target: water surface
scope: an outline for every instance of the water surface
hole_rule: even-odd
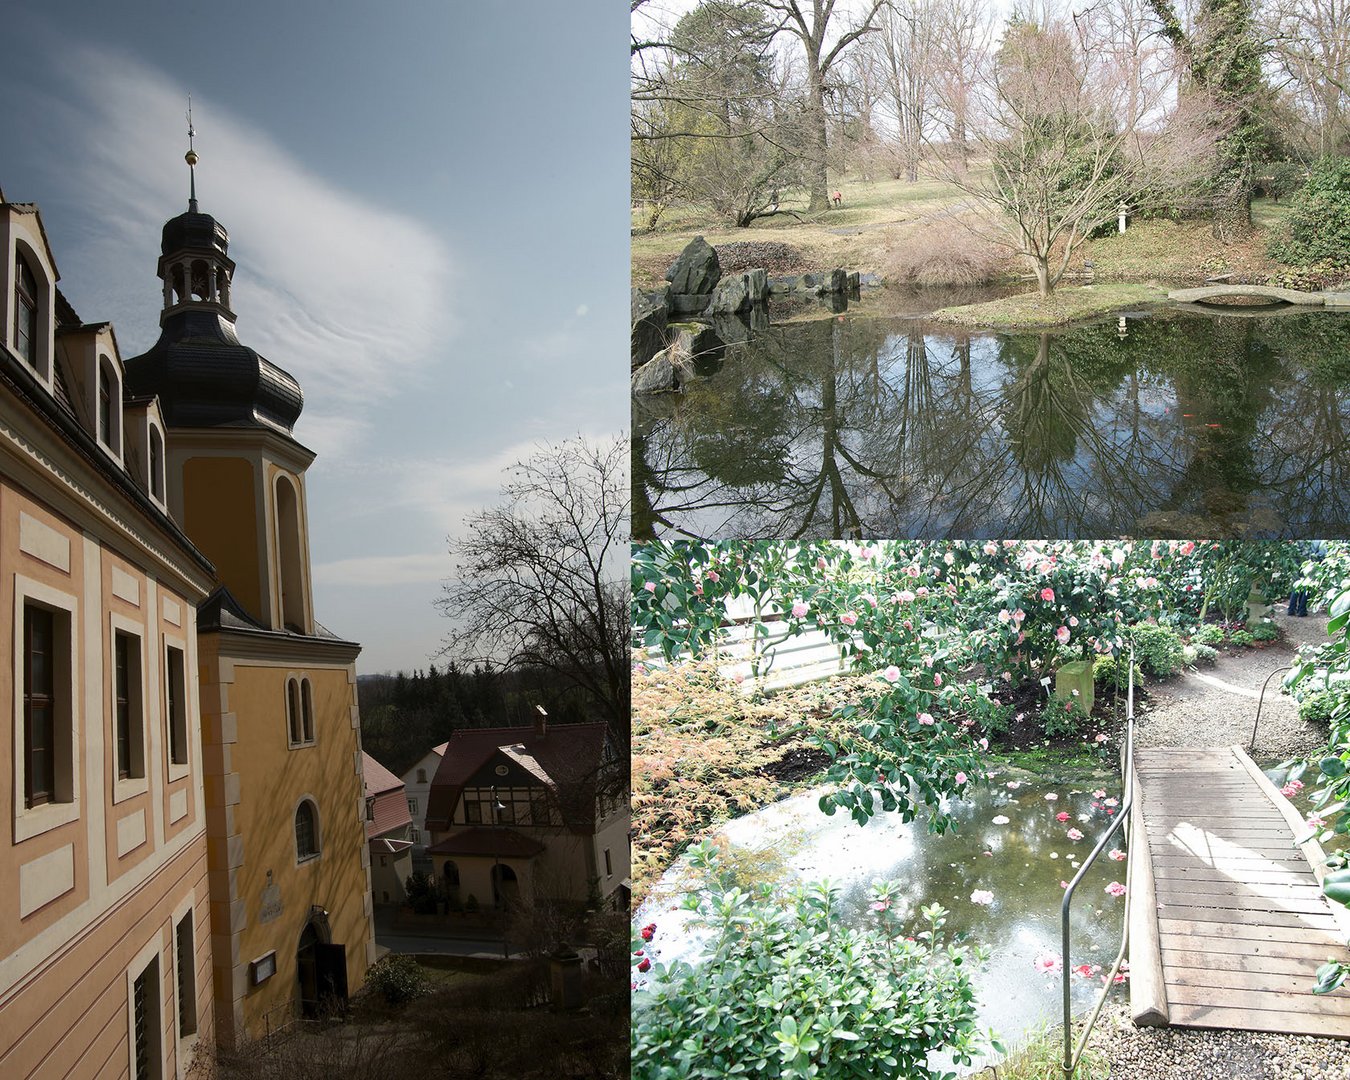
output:
[[[869,312],[922,307],[921,298],[903,297],[820,319],[776,325],[752,334],[680,394],[634,399],[633,522],[635,537],[891,537],[1350,536],[1350,459],[1350,313],[1273,311],[1217,314],[1163,307],[1044,334],[970,334],[911,318],[883,317]]]

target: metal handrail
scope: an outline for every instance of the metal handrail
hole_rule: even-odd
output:
[[[1116,819],[1102,836],[1067,887],[1061,906],[1064,1056],[1061,1068],[1066,1076],[1072,1074],[1081,1058],[1093,1028],[1122,964],[1127,950],[1131,891],[1126,892],[1121,947],[1095,1004],[1076,1049],[1073,1044],[1071,1004],[1070,921],[1070,906],[1076,887],[1115,834],[1124,827],[1127,837],[1127,845],[1131,847],[1127,822],[1131,815],[1134,787],[1134,648],[1130,646],[1126,717],[1126,738],[1123,759],[1124,796]]]
[[[1271,671],[1263,682],[1259,698],[1251,737],[1248,748],[1249,752],[1254,751],[1255,747],[1258,726],[1265,693],[1269,682],[1276,674],[1292,670],[1295,665],[1286,665]]]

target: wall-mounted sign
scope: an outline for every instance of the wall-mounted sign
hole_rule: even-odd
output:
[[[249,967],[249,975],[251,985],[257,986],[276,973],[276,954],[274,950],[250,962]]]
[[[283,905],[279,886],[275,884],[268,884],[262,889],[259,917],[260,924],[266,924],[280,917],[283,911]]]

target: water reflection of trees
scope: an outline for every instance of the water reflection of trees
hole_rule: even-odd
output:
[[[969,338],[904,321],[836,319],[774,328],[731,355],[720,373],[675,401],[635,406],[635,536],[684,532],[703,536],[1008,535],[1089,536],[1181,532],[1346,535],[1346,388],[1350,370],[1350,318],[1321,313],[1260,319],[1185,314],[1131,320],[1123,339],[1112,322],[1051,334]]]

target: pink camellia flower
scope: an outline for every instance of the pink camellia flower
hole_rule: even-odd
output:
[[[959,785],[964,785],[967,781],[967,775],[962,771],[958,771],[955,775],[955,782]]]
[[[898,595],[899,600],[904,603],[908,603],[914,601],[916,597],[915,593],[909,590],[902,590]]]
[[[942,676],[936,673],[933,675],[935,688],[941,686],[943,682]]]
[[[1000,623],[1007,624],[1012,618],[1011,613],[1005,609],[999,611],[997,618]]]
[[[870,560],[874,553],[874,549],[869,546],[864,545],[860,551],[860,558],[864,560]]]
[[[792,606],[791,613],[793,618],[803,618],[808,613],[809,609],[808,605],[803,600],[796,600]]]
[[[1286,797],[1292,797],[1302,790],[1304,786],[1302,782],[1298,780],[1290,780],[1280,789],[1282,794]]]
[[[935,722],[934,718],[927,712],[920,712],[917,718],[920,725],[927,726],[933,726]]]
[[[1072,971],[1076,977],[1085,978],[1095,977],[1101,970],[1100,966],[1085,963],[1074,967]]]
[[[1007,671],[1004,671],[1001,676],[1002,680],[1006,682],[1011,682],[1012,678],[1011,672]]]
[[[1316,814],[1311,814],[1306,819],[1306,824],[1310,827],[1320,829],[1326,825],[1326,820]]]
[[[841,622],[850,627],[855,625],[858,620],[858,616],[853,611],[847,611],[841,617]]]
[[[1056,820],[1060,822],[1067,822],[1071,816],[1067,811],[1062,811],[1056,815]]]
[[[930,589],[926,586],[919,586],[916,592],[917,598],[926,598],[930,593]]]
[[[1096,789],[1091,794],[1094,799],[1101,799],[1106,797],[1106,791],[1103,789]]]
[[[1046,587],[1040,591],[1040,598],[1046,602],[1054,602],[1055,596],[1054,592],[1052,588]]]
[[[733,680],[738,684],[742,684],[746,678],[745,673],[741,672],[736,672],[733,676]]]
[[[1108,797],[1103,800],[1103,805],[1107,807],[1114,807],[1119,805],[1118,800],[1113,797]]]
[[[1044,797],[1046,801],[1054,802],[1058,800],[1058,794],[1054,792],[1049,792]]]
[[[921,658],[925,666],[931,668],[935,662],[935,658],[929,654]]]
[[[1190,555],[1195,549],[1195,544],[1191,541],[1187,541],[1180,547],[1180,553],[1183,555]]]
[[[948,551],[943,558],[945,565],[950,566],[954,565],[955,558],[952,552]]]
[[[860,599],[870,605],[875,610],[877,603],[875,596],[869,593],[861,594]]]
[[[1071,615],[1068,621],[1068,626],[1076,628],[1079,624],[1079,620],[1075,617]]]
[[[1109,858],[1115,861],[1122,861],[1128,858],[1125,851],[1118,849],[1112,849],[1108,854]]]
[[[656,583],[650,581],[643,584],[643,588],[650,593],[654,593],[656,591],[657,587]]]
[[[1084,834],[1076,828],[1070,828],[1065,835],[1072,841],[1077,841],[1082,839]]]
[[[1062,967],[1062,962],[1060,957],[1056,955],[1047,953],[1043,953],[1036,958],[1034,965],[1038,973],[1045,974],[1049,974],[1060,971]]]
[[[1067,644],[1070,639],[1071,634],[1067,626],[1062,625],[1056,629],[1056,637],[1060,644]]]
[[[698,583],[695,587],[695,595],[701,597],[704,595],[704,591],[702,583]]]
[[[893,684],[901,677],[900,669],[895,665],[890,665],[881,673],[883,678],[887,681]]]
[[[648,972],[651,968],[651,962],[649,958],[644,957],[637,966],[637,971],[644,973]]]
[[[890,900],[879,900],[873,902],[870,906],[872,911],[881,912],[887,910],[890,906]]]
[[[823,556],[818,558],[817,563],[818,568],[822,570],[826,569],[827,565],[826,559]]]
[[[996,544],[992,541],[987,541],[983,546],[982,551],[988,556],[993,556],[997,554],[998,548]]]
[[[1106,886],[1104,891],[1111,895],[1116,897],[1123,896],[1126,892],[1126,887],[1119,882],[1113,881]]]
[[[706,574],[707,579],[714,583],[718,583],[720,581],[720,577],[715,570],[709,569]]]
[[[992,891],[986,890],[974,890],[969,897],[972,903],[983,905],[991,905],[994,900],[994,895]]]
[[[919,566],[912,564],[906,568],[904,572],[911,578],[918,578],[921,572]]]
[[[908,630],[913,630],[913,626],[911,620],[905,619],[902,625]]]
[[[989,743],[987,737],[983,737],[979,740],[979,744],[982,750],[987,751],[989,747]]]
[[[1070,883],[1066,880],[1061,879],[1059,884],[1062,889],[1067,889]]]
[[[1099,744],[1107,742],[1109,737],[1106,733],[1100,733],[1094,737],[1094,741]]]
[[[644,941],[649,942],[651,941],[654,935],[654,931],[649,927],[641,929],[641,936]]]
[[[1010,790],[1014,790],[1019,789],[1021,785],[1020,781],[1013,780],[1006,783],[1006,787]]]

